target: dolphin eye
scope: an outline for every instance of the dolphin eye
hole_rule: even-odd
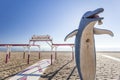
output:
[[[85,17],[82,17],[83,20]]]

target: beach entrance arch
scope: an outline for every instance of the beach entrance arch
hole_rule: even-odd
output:
[[[53,51],[52,43],[53,45],[52,38],[48,35],[33,35],[29,41],[29,45],[36,45],[36,43],[37,42],[46,42],[50,47],[52,52],[52,49]],[[37,45],[39,45],[39,58],[40,60],[41,52],[40,54],[41,46],[42,45],[38,44]],[[29,59],[30,54],[30,50],[28,56]],[[52,55],[52,54],[51,52],[51,57]]]

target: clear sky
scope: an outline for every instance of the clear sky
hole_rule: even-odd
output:
[[[120,4],[120,0],[0,0],[0,43],[28,43],[28,42],[32,35],[36,34],[37,35],[44,35],[48,34],[53,38],[53,42],[56,43],[74,43],[74,41],[75,37],[74,37],[66,42],[64,42],[64,38],[67,34],[73,30],[78,28],[80,20],[82,16],[86,11],[93,10],[100,7],[104,8],[104,12],[101,14],[100,15],[104,17],[103,23],[104,24],[100,26],[98,25],[95,26],[99,28],[112,30],[115,36],[113,37],[111,37],[107,35],[95,35],[95,40],[97,49],[104,48],[109,48],[109,49],[113,48],[113,50],[119,49],[120,51],[120,25],[119,27],[120,19],[120,7],[119,9]]]

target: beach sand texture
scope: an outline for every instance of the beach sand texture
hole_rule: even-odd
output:
[[[39,80],[80,80],[78,75],[76,67],[75,62],[76,61],[72,60],[72,54],[69,54],[72,52],[66,53],[68,52],[58,52],[57,57],[56,61],[55,59],[53,65],[50,65],[48,68],[43,74]],[[13,52],[11,53],[11,57],[7,64],[5,62],[5,52],[0,52],[0,80],[7,80],[12,76],[18,73],[22,70],[33,64],[42,59],[46,59],[47,57],[49,60],[51,52],[41,52],[41,57],[42,58],[38,59],[38,52],[31,52],[30,59],[30,64],[27,64],[27,53],[29,52],[26,52],[26,56],[24,60],[23,57],[23,52]],[[97,59],[96,57],[97,61],[96,76],[96,80],[120,80],[120,62],[118,61],[113,60],[105,57],[101,55],[108,55],[114,57],[116,57],[120,59],[120,53],[97,53]]]
[[[7,80],[12,76],[18,73],[31,65],[43,59],[50,58],[50,53],[45,52],[45,55],[43,51],[41,54],[41,58],[39,60],[38,53],[39,52],[31,52],[30,57],[30,61],[28,65],[27,63],[27,59],[28,55],[27,57],[28,52],[26,52],[25,59],[23,59],[23,52],[11,52],[11,57],[8,61],[8,63],[5,63],[5,60],[6,52],[0,52],[0,80]]]

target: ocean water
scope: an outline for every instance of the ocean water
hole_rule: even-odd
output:
[[[120,51],[120,48],[96,48],[96,51]],[[72,51],[72,48],[70,47],[59,47],[58,46],[57,51]],[[24,47],[23,49],[23,47],[12,47],[11,50],[14,51],[24,51]],[[41,51],[51,51],[51,47],[50,49],[50,47],[42,47],[40,50]],[[7,47],[0,47],[0,51],[7,51]],[[39,51],[39,49],[40,48],[30,48],[30,51]],[[27,52],[28,50],[28,48],[25,49]],[[55,48],[52,49],[54,52],[55,50]],[[74,52],[74,49],[73,50]]]

